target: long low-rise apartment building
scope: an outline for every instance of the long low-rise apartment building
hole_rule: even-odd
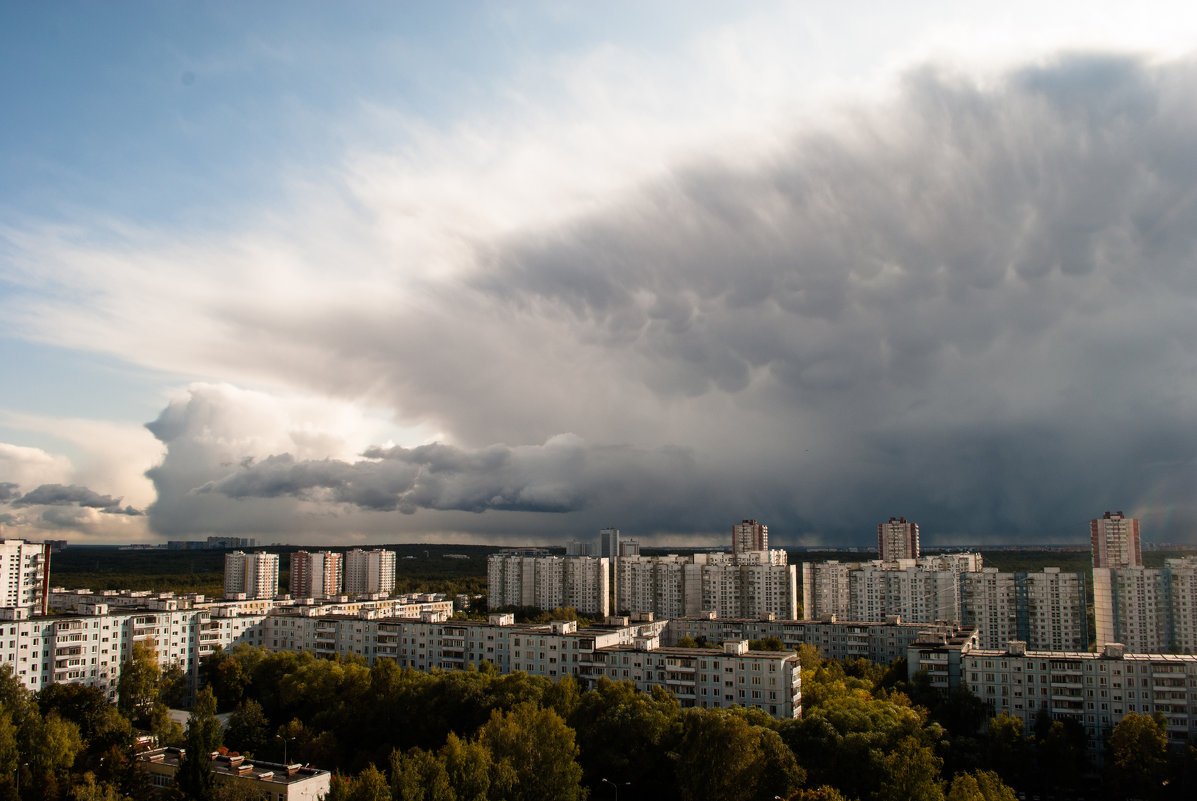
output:
[[[887,664],[906,656],[907,649],[928,628],[928,624],[904,623],[900,616],[892,615],[882,622],[840,622],[833,618],[826,620],[793,620],[749,618],[720,618],[709,612],[703,615],[671,619],[662,634],[662,641],[674,646],[684,637],[714,643],[738,639],[757,640],[776,636],[788,650],[803,644],[814,645],[822,657],[840,660],[862,658],[882,664]]]
[[[1028,731],[1043,711],[1055,719],[1074,719],[1085,728],[1091,753],[1100,755],[1106,738],[1124,716],[1132,712],[1147,714],[1161,713],[1166,717],[1169,740],[1179,744],[1197,743],[1197,655],[1129,654],[1120,643],[1107,644],[1101,653],[1028,650],[1024,642],[1010,642],[1005,649],[977,648],[975,637],[943,642],[931,637],[912,645],[908,652],[908,668],[912,677],[921,669],[944,678],[933,683],[945,690],[963,684],[986,703],[994,715],[1004,712],[1021,720]],[[948,673],[951,665],[957,666],[954,676]]]
[[[382,657],[394,660],[398,665],[420,670],[460,670],[487,661],[504,673],[518,671],[554,679],[570,675],[588,689],[601,678],[630,681],[642,691],[661,685],[675,693],[683,707],[755,706],[777,717],[797,717],[801,710],[798,659],[794,652],[750,651],[745,640],[736,638],[721,651],[661,646],[661,635],[668,625],[666,621],[629,622],[627,618],[609,618],[609,625],[579,628],[574,621],[518,625],[511,614],[494,613],[488,621],[451,620],[430,612],[417,619],[374,619],[346,616],[309,617],[274,615],[264,620],[264,647],[270,650],[310,650],[319,655],[362,656],[369,664]]]
[[[432,614],[450,616],[453,604],[442,597],[414,596],[393,599],[316,604],[306,599],[300,602],[269,601],[266,608],[256,602],[196,602],[195,598],[176,598],[161,594],[146,599],[152,607],[120,606],[89,600],[99,596],[128,601],[121,595],[74,594],[73,614],[33,615],[27,608],[0,608],[0,665],[9,665],[15,677],[34,693],[52,683],[80,683],[98,687],[114,700],[120,672],[138,642],[151,643],[161,668],[175,664],[193,675],[204,657],[242,643],[269,648],[267,621],[276,616],[312,619],[321,614],[351,614],[363,617]]]
[[[78,614],[32,617],[27,610],[8,610],[0,625],[0,664],[10,664],[15,676],[33,692],[53,683],[79,683],[100,688],[114,700],[120,672],[138,642],[152,643],[160,666],[178,665],[193,676],[202,658],[243,643],[273,651],[306,651],[322,657],[359,656],[371,663],[383,657],[417,670],[461,670],[490,661],[501,673],[520,671],[553,679],[571,675],[588,688],[601,678],[628,679],[645,692],[658,684],[674,691],[683,706],[755,706],[780,717],[796,717],[801,711],[797,656],[792,652],[749,651],[746,640],[734,636],[734,653],[661,646],[661,636],[668,621],[609,618],[607,625],[579,629],[574,621],[540,625],[516,625],[511,614],[494,614],[489,621],[453,620],[444,600],[400,606],[362,603],[277,605],[267,612],[243,613],[238,604],[193,606],[179,609],[111,609],[105,604],[80,604]],[[401,608],[406,616],[384,614],[391,608]]]

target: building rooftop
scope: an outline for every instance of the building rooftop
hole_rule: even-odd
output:
[[[246,778],[253,778],[263,782],[288,785],[302,782],[317,776],[326,775],[328,771],[296,763],[287,765],[257,760],[248,760],[236,752],[220,753],[212,754],[211,769],[213,773]],[[185,755],[185,749],[168,747],[156,749],[138,755],[138,760],[143,762],[161,764],[177,770]]]

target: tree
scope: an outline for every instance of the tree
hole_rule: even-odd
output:
[[[988,747],[989,764],[1001,776],[1009,780],[1017,787],[1022,789],[1026,782],[1026,774],[1031,765],[1031,751],[1030,744],[1024,733],[1024,728],[1021,720],[1004,712],[990,720],[985,739]]]
[[[221,729],[216,717],[216,699],[210,688],[206,687],[197,696],[196,702],[189,717],[185,741],[185,754],[176,777],[176,785],[190,801],[213,801],[215,788],[214,779],[211,769],[211,756],[221,745]]]
[[[683,719],[681,741],[678,747],[677,782],[682,798],[692,800],[717,798],[729,801],[748,801],[759,798],[771,799],[778,795],[790,795],[804,778],[791,752],[774,731],[750,724],[744,716],[728,710],[693,709],[686,712]]]
[[[120,793],[117,788],[107,783],[98,782],[94,774],[88,772],[83,775],[81,780],[76,782],[71,790],[71,801],[122,801]]]
[[[1011,788],[1003,783],[997,773],[990,771],[981,771],[974,773],[960,773],[953,778],[945,801],[1017,801],[1017,796]]]
[[[791,795],[787,801],[846,801],[845,797],[835,788],[827,785],[823,785],[819,787],[811,789],[802,789]]]
[[[1152,798],[1159,795],[1166,768],[1168,746],[1165,723],[1148,715],[1131,712],[1127,714],[1116,726],[1108,741],[1108,760],[1107,777],[1110,783],[1120,794],[1144,798]]]
[[[376,767],[371,764],[361,771],[351,783],[346,797],[348,801],[391,801],[391,790],[385,777]]]
[[[495,710],[479,734],[479,742],[488,748],[496,765],[495,778],[501,782],[502,797],[514,801],[537,801],[550,798],[562,801],[573,801],[583,798],[581,784],[582,771],[576,760],[579,752],[573,732],[553,710],[539,708],[531,702],[519,703],[506,713]]]
[[[150,639],[133,643],[130,658],[123,664],[118,684],[118,707],[121,712],[136,722],[147,720],[158,697],[160,669],[156,651],[156,642]]]
[[[877,797],[886,801],[941,801],[944,797],[940,779],[942,761],[929,746],[922,745],[916,737],[903,737],[884,760],[886,774]]]
[[[493,761],[489,750],[479,742],[467,742],[450,733],[445,744],[439,752],[439,757],[442,761],[450,784],[456,794],[458,801],[488,801]]]
[[[184,730],[170,715],[170,711],[164,704],[155,703],[152,708],[148,724],[148,730],[157,740],[160,745],[178,746],[183,744],[184,736]]]
[[[230,717],[225,739],[228,744],[241,752],[262,757],[271,740],[270,725],[260,705],[252,699],[248,699],[235,709]]]
[[[414,748],[405,753],[396,750],[392,752],[390,760],[391,778],[390,790],[392,798],[396,801],[457,801],[457,796],[452,787],[444,762],[432,754],[419,748]]]
[[[614,682],[603,678],[595,689],[584,693],[569,723],[575,729],[586,785],[594,786],[603,778],[620,782],[631,782],[640,797],[663,797],[673,793],[673,770],[663,770],[660,762],[643,758],[643,754],[667,754],[675,751],[681,736],[680,707],[675,697],[658,687],[650,694],[637,691],[630,682]]]
[[[173,662],[161,672],[159,680],[159,698],[169,707],[181,707],[186,703],[190,694],[191,686],[190,678],[179,662]]]

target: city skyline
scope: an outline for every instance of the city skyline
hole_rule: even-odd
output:
[[[760,519],[777,546],[869,546],[893,513],[919,523],[922,545],[1086,542],[1089,520],[1114,507],[1141,521],[1143,542],[1197,545],[1197,354],[1193,140],[1197,138],[1197,11],[1184,4],[1014,3],[993,10],[930,2],[902,5],[652,3],[601,8],[569,3],[443,8],[364,3],[344,14],[316,3],[144,7],[132,16],[81,3],[0,8],[0,97],[8,113],[0,135],[0,358],[7,380],[0,401],[0,521],[6,537],[104,544],[231,537],[344,547],[416,541],[562,545],[614,525],[644,545],[722,544],[735,520]]]

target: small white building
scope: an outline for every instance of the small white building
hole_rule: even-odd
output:
[[[286,765],[247,759],[240,755],[228,754],[214,754],[210,756],[212,771],[218,783],[237,783],[249,786],[265,801],[320,801],[331,790],[331,775],[328,771],[297,764]],[[159,748],[137,755],[137,763],[147,774],[151,785],[158,789],[172,786],[186,752],[179,748]]]

